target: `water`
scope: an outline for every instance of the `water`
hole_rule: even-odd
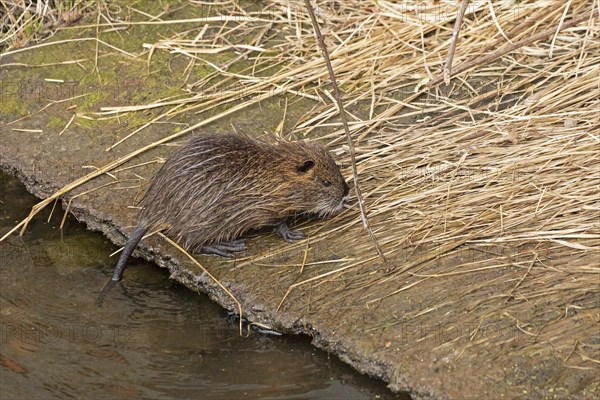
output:
[[[320,399],[409,399],[391,394],[382,382],[360,375],[344,364],[311,346],[307,338],[291,336],[276,337],[253,333],[248,337],[239,337],[237,323],[205,296],[193,292],[168,279],[166,272],[152,264],[132,259],[127,271],[127,278],[110,293],[110,297],[100,309],[94,305],[95,298],[112,272],[116,259],[108,256],[117,249],[101,234],[88,231],[72,217],[68,216],[63,230],[58,229],[64,211],[57,207],[49,223],[50,208],[34,219],[23,237],[11,236],[0,244],[0,400],[27,399],[80,398],[93,399],[130,397],[156,399]],[[20,221],[37,201],[17,180],[0,172],[0,237]]]

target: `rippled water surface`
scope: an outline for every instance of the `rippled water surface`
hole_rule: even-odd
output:
[[[22,238],[14,235],[0,243],[0,399],[104,398],[203,399],[408,399],[390,394],[383,383],[360,375],[344,364],[311,346],[306,338],[288,336],[276,337],[253,333],[248,337],[239,337],[237,324],[206,297],[193,292],[169,280],[165,271],[149,263],[132,260],[125,280],[113,290],[102,308],[94,306],[96,296],[108,278],[116,260],[108,256],[117,249],[101,234],[88,231],[72,217],[68,217],[62,230],[58,229],[64,212],[58,206],[48,223],[49,209],[35,217]],[[21,220],[37,200],[26,192],[17,180],[0,173],[0,237]]]

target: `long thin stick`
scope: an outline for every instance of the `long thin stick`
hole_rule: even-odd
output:
[[[327,67],[334,90],[334,94],[348,143],[350,155],[353,174],[353,178],[354,186],[361,214],[363,225],[371,238],[378,254],[388,268],[387,261],[373,232],[369,224],[363,198],[358,183],[358,174],[356,164],[355,153],[353,144],[349,129],[345,111],[343,105],[341,92],[337,83],[326,46],[312,7],[309,0],[304,0],[320,47],[323,54],[324,60]]]
[[[459,9],[457,15],[452,36],[450,40],[450,44],[448,52],[447,59],[445,65],[443,69],[443,76],[445,84],[447,85],[450,83],[450,79],[452,71],[452,63],[454,55],[463,18],[464,14],[469,3],[469,0],[463,0]]]

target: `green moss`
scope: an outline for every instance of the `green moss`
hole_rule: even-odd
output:
[[[29,93],[35,93],[35,90],[30,83],[26,76],[20,71],[13,71],[9,78],[0,80],[0,111],[1,121],[7,121],[28,115],[28,101],[34,96]]]
[[[61,130],[61,129],[65,127],[68,121],[65,119],[59,116],[55,115],[50,115],[48,119],[47,126],[49,128],[54,130],[57,129]]]
[[[99,91],[94,91],[89,93],[84,97],[84,101],[79,105],[79,109],[84,112],[89,111],[96,110],[96,107],[99,102],[103,99],[103,94]]]
[[[25,104],[16,98],[7,96],[2,98],[2,100],[0,103],[0,114],[6,116],[11,119],[21,117],[27,115],[27,108]]]

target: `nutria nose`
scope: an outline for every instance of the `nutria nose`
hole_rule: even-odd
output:
[[[346,181],[342,182],[344,183],[344,187],[343,188],[344,192],[343,193],[343,197],[347,198],[349,193],[349,187]]]

